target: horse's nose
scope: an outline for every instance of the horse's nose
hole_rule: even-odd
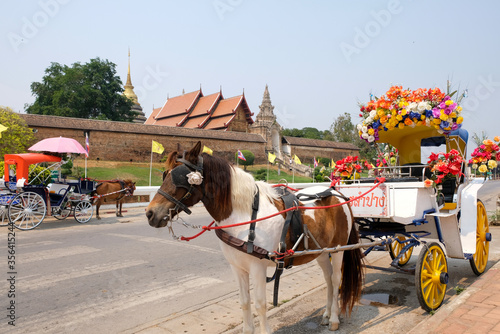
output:
[[[146,217],[147,215],[148,221],[150,221],[151,223],[153,216],[154,218],[154,213],[152,209],[148,209],[146,212]]]

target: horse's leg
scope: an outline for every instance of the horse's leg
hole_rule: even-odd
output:
[[[251,274],[253,282],[254,288],[254,302],[255,306],[258,316],[260,324],[260,332],[263,334],[270,334],[271,332],[268,322],[267,316],[266,289],[266,273],[267,263],[261,260],[257,260],[251,267]]]
[[[331,253],[331,262],[327,253],[321,254],[317,260],[323,272],[327,286],[327,302],[321,323],[323,325],[329,325],[329,329],[333,331],[337,330],[339,326],[339,303],[338,305],[339,288],[341,277],[341,269],[343,256],[343,252]]]
[[[99,221],[101,219],[99,215],[99,209],[101,205],[102,200],[101,199],[100,197],[95,203],[96,203],[96,217]]]
[[[248,334],[254,334],[254,328],[253,317],[251,311],[251,303],[249,289],[249,274],[244,270],[233,265],[231,267],[236,276],[238,281],[239,287],[240,304],[242,309],[243,315],[243,333]]]
[[[122,202],[121,200],[117,200],[116,203],[116,208],[115,212],[117,217],[121,217],[123,216],[121,212],[122,206]]]

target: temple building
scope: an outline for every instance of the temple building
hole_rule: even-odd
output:
[[[250,132],[253,133],[260,134],[266,141],[266,151],[271,152],[281,158],[281,138],[280,133],[282,128],[277,121],[274,112],[273,114],[274,107],[271,102],[268,85],[266,85],[261,105],[259,107],[260,111],[256,118],[255,122],[250,127]]]
[[[134,91],[134,86],[132,85],[130,71],[130,51],[129,49],[128,56],[128,68],[127,79],[126,83],[124,87],[124,91],[123,95],[124,95],[134,102],[133,107],[130,109],[136,113],[136,116],[133,121],[135,123],[143,123],[147,120],[146,119],[145,115],[140,104],[139,104],[137,96]]]
[[[144,123],[150,125],[158,125],[196,129],[218,130],[242,132],[249,132],[249,126],[254,123],[252,118],[253,114],[250,110],[244,94],[230,98],[224,99],[221,91],[208,95],[204,96],[201,89],[175,97],[169,98],[162,107],[154,109],[152,113]]]

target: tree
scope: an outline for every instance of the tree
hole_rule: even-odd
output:
[[[116,65],[108,60],[102,60],[96,58],[85,64],[75,63],[70,67],[53,62],[46,70],[42,82],[32,82],[31,87],[32,94],[37,97],[35,102],[27,107],[26,111],[30,114],[54,115],[58,116],[119,121],[132,121],[137,113],[131,110],[133,102],[122,94],[123,90],[121,80],[116,74]]]
[[[0,106],[0,124],[8,128],[5,131],[1,132],[0,145],[0,159],[3,159],[4,154],[14,154],[26,152],[26,149],[32,145],[35,139],[32,130],[27,125],[25,121],[9,107]]]
[[[360,148],[360,157],[369,161],[372,161],[377,155],[376,150],[373,144],[369,144],[364,140],[359,137],[357,129],[351,120],[351,115],[347,113],[342,114],[344,115],[339,115],[334,121],[330,128],[331,135],[332,141],[343,142],[348,142],[353,144]]]
[[[238,163],[244,166],[244,170],[246,170],[246,166],[253,165],[255,159],[255,155],[250,151],[246,150],[241,150],[242,153],[246,160],[239,159],[238,156],[238,152],[236,152],[235,157],[237,159]]]

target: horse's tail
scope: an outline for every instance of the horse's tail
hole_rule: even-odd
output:
[[[344,251],[343,256],[343,263],[341,295],[341,305],[342,313],[346,313],[347,309],[351,313],[356,302],[360,300],[364,274],[362,264],[363,255],[360,248],[351,250]],[[356,244],[360,242],[358,231],[353,223],[349,237],[348,244]]]

